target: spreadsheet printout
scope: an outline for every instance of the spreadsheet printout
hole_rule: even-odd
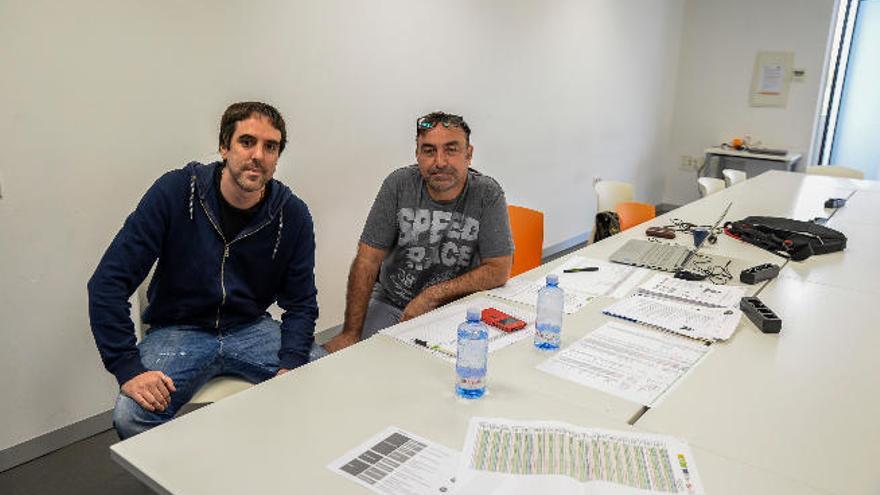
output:
[[[657,405],[673,386],[707,354],[710,347],[701,342],[665,332],[638,328],[616,322],[608,323],[588,334],[559,353],[539,365],[538,369],[565,379],[609,393],[627,400],[652,407]]]
[[[457,474],[457,494],[496,493],[515,494],[538,493],[569,494],[682,494],[695,495],[704,493],[689,446],[674,437],[579,427],[565,423],[552,421],[527,421],[475,417],[470,420]]]

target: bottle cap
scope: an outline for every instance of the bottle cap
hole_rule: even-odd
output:
[[[481,310],[476,307],[470,307],[467,311],[467,321],[472,322],[480,321],[481,317]]]
[[[546,275],[546,281],[547,285],[553,286],[557,286],[558,284],[558,275],[556,274],[551,274],[553,273]]]

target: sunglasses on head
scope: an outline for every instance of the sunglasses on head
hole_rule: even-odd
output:
[[[453,127],[466,128],[467,126],[462,117],[460,116],[449,114],[428,114],[417,119],[417,130],[429,130],[434,128],[438,125],[442,125],[446,128]]]

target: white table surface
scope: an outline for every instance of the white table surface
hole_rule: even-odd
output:
[[[880,494],[880,479],[875,462],[880,454],[880,398],[876,392],[880,387],[876,353],[880,346],[880,333],[876,318],[877,299],[874,295],[779,277],[760,293],[761,300],[783,319],[782,330],[778,335],[760,333],[752,324],[745,332],[741,327],[730,343],[714,345],[715,349],[665,402],[646,413],[637,423],[638,428],[683,437],[692,445],[787,476],[841,495]]]
[[[880,225],[880,190],[861,189],[856,191],[848,200],[845,205],[837,210],[834,216],[835,221],[843,223],[852,224]]]
[[[430,358],[421,351],[380,336],[361,345],[258,386],[111,447],[113,457],[159,493],[192,494],[289,493],[371,493],[364,488],[328,470],[325,465],[391,424],[456,450],[462,449],[469,419],[473,416],[562,421],[581,426],[627,431],[639,431],[623,423],[556,396],[524,392],[515,381],[491,376],[488,396],[472,402],[454,397],[451,367],[441,360]],[[696,466],[710,494],[824,494],[799,481],[695,447]],[[386,373],[396,367],[406,371],[392,374]]]
[[[749,289],[763,291],[759,296],[784,319],[781,335],[763,335],[744,318],[732,340],[715,347],[660,405],[644,414],[631,428],[627,423],[634,414],[644,412],[643,406],[559,379],[534,368],[546,356],[525,340],[490,355],[487,397],[472,402],[454,397],[452,364],[381,335],[111,447],[112,457],[159,492],[179,494],[222,493],[366,493],[365,489],[324,468],[327,463],[391,424],[453,448],[461,449],[470,416],[495,416],[519,419],[557,419],[582,426],[665,433],[683,438],[691,444],[708,494],[763,494],[880,493],[880,477],[873,466],[880,451],[880,402],[874,396],[880,382],[873,355],[880,342],[870,311],[878,298],[852,282],[873,254],[861,246],[875,240],[870,228],[853,235],[847,252],[813,258],[800,267],[785,266],[781,278]],[[604,259],[630,237],[644,238],[644,228],[678,219],[711,225],[729,201],[733,201],[728,221],[751,215],[784,216],[803,219],[828,215],[822,205],[826,198],[878,190],[873,183],[782,172],[771,171],[572,254]],[[765,262],[784,264],[785,259],[722,235],[712,254],[736,258],[732,271]],[[600,298],[564,321],[563,345],[569,344],[609,320],[599,312],[611,300]],[[560,259],[520,276],[534,280],[565,261]],[[678,242],[690,241],[690,236],[679,236]]]

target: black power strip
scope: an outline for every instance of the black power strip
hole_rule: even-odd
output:
[[[742,297],[740,305],[741,309],[755,325],[764,333],[778,333],[781,331],[782,321],[775,313],[762,303],[760,299],[756,297]]]
[[[777,264],[767,263],[765,264],[759,265],[743,270],[740,274],[740,281],[747,284],[755,284],[767,280],[773,279],[779,274],[780,268]]]

